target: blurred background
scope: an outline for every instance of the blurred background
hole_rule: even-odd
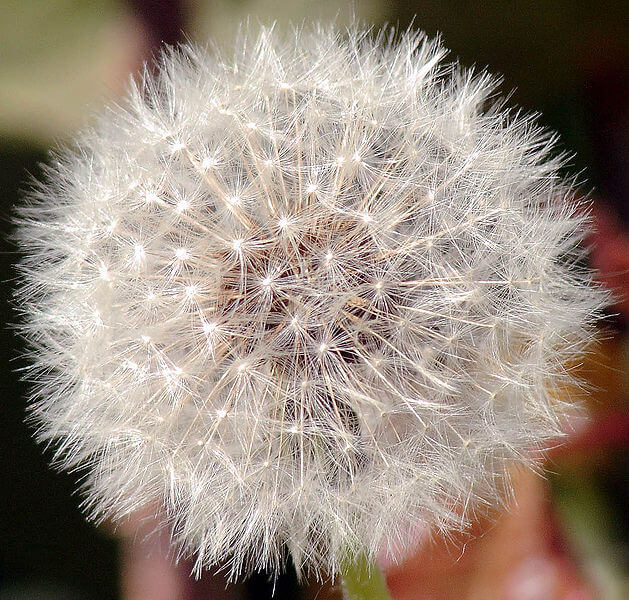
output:
[[[606,285],[616,290],[617,301],[602,332],[602,341],[580,369],[592,387],[587,399],[590,416],[566,444],[549,457],[546,480],[522,475],[516,490],[517,508],[475,528],[472,538],[426,548],[404,564],[387,570],[389,588],[398,600],[624,600],[629,597],[629,117],[629,6],[623,1],[553,0],[528,2],[444,0],[355,0],[351,7],[340,0],[3,0],[0,4],[0,162],[2,318],[0,393],[2,416],[0,482],[0,600],[120,599],[269,598],[274,587],[265,573],[227,589],[219,576],[205,576],[199,584],[187,580],[187,564],[173,570],[162,556],[163,541],[132,533],[97,529],[83,521],[75,476],[56,473],[46,465],[50,455],[35,445],[24,422],[26,387],[19,379],[21,344],[9,325],[17,320],[10,305],[16,253],[9,239],[11,210],[49,150],[69,139],[105,101],[121,95],[130,75],[153,57],[161,44],[192,40],[227,44],[238,23],[245,19],[261,23],[336,19],[340,25],[350,21],[352,13],[368,24],[419,28],[433,36],[439,32],[453,59],[504,75],[503,92],[511,95],[510,103],[541,114],[539,122],[561,133],[561,149],[575,154],[568,171],[583,180],[583,190],[593,198],[597,233],[591,237],[591,260]],[[333,585],[299,584],[290,569],[275,585],[275,598],[340,598]]]

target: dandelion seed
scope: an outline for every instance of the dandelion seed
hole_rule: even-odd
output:
[[[176,259],[180,261],[184,261],[191,257],[190,256],[189,251],[185,248],[179,248],[175,250],[175,255]]]
[[[147,204],[151,204],[156,203],[160,201],[159,197],[153,192],[151,191],[146,191],[145,194],[145,200]]]
[[[207,157],[202,160],[201,165],[202,169],[204,170],[208,170],[216,166],[217,165],[216,161],[212,158],[211,157]]]
[[[185,149],[185,144],[181,142],[175,142],[171,145],[170,150],[172,154],[175,154]]]
[[[143,262],[146,257],[146,252],[144,248],[141,244],[135,244],[134,249],[134,261],[137,263]]]
[[[177,203],[176,207],[176,211],[179,213],[183,213],[184,212],[190,208],[190,204],[187,200],[182,200]]]
[[[218,326],[216,323],[212,322],[204,322],[202,326],[203,332],[207,335],[212,335],[217,330]]]
[[[99,274],[101,279],[105,281],[111,281],[111,276],[109,271],[105,265],[101,264],[99,268]]]

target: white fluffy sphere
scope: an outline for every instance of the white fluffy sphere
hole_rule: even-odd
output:
[[[62,466],[86,468],[87,506],[93,517],[118,519],[142,507],[161,505],[185,551],[196,553],[199,567],[227,560],[233,572],[281,565],[287,548],[298,568],[334,573],[348,553],[398,553],[418,526],[439,530],[464,527],[471,512],[502,496],[512,461],[532,462],[531,454],[559,432],[565,409],[555,390],[570,381],[566,360],[585,349],[603,297],[579,262],[584,223],[570,186],[557,175],[561,160],[551,158],[552,139],[527,119],[487,103],[496,86],[493,78],[443,64],[444,48],[412,32],[397,38],[316,27],[283,40],[271,30],[240,36],[233,57],[220,59],[202,49],[186,48],[166,54],[158,73],[132,87],[125,104],[108,109],[71,149],[57,157],[21,214],[23,330],[32,345],[34,396],[32,407],[41,440],[54,440]]]

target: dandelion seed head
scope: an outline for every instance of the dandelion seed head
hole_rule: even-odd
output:
[[[198,569],[226,561],[232,575],[258,568],[280,569],[288,551],[298,569],[333,574],[349,553],[401,555],[418,524],[437,531],[464,528],[473,512],[503,497],[512,463],[534,464],[533,454],[560,433],[567,408],[554,390],[573,381],[565,365],[587,347],[604,298],[582,265],[579,245],[587,220],[570,184],[560,179],[550,137],[529,118],[486,107],[497,86],[491,76],[444,63],[445,49],[420,34],[406,33],[390,44],[387,32],[370,35],[353,28],[348,35],[318,25],[284,42],[273,30],[242,34],[230,59],[191,46],[165,53],[160,71],[131,87],[126,104],[103,115],[53,166],[21,212],[19,235],[25,251],[19,297],[24,315],[23,331],[34,347],[32,412],[41,440],[57,442],[57,460],[68,469],[84,467],[87,511],[96,519],[119,519],[145,506],[161,505],[182,551],[196,555]]]

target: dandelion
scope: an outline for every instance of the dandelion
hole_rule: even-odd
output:
[[[21,264],[22,330],[32,344],[33,414],[41,441],[54,442],[56,460],[67,469],[84,468],[87,512],[95,519],[120,519],[146,506],[161,505],[182,551],[196,555],[197,569],[223,562],[233,575],[261,568],[280,569],[288,552],[299,570],[335,574],[352,554],[400,556],[419,527],[438,532],[465,528],[474,513],[504,497],[512,463],[534,465],[534,454],[561,431],[567,408],[554,391],[572,381],[567,362],[585,349],[604,298],[582,265],[578,245],[587,225],[572,186],[557,174],[563,160],[552,155],[554,139],[531,120],[490,102],[497,83],[493,77],[445,64],[442,45],[413,32],[397,36],[316,26],[284,40],[272,30],[243,34],[227,59],[192,46],[166,52],[158,72],[131,86],[125,105],[110,108],[82,135],[76,147],[57,156],[21,211],[19,233],[26,255]]]

